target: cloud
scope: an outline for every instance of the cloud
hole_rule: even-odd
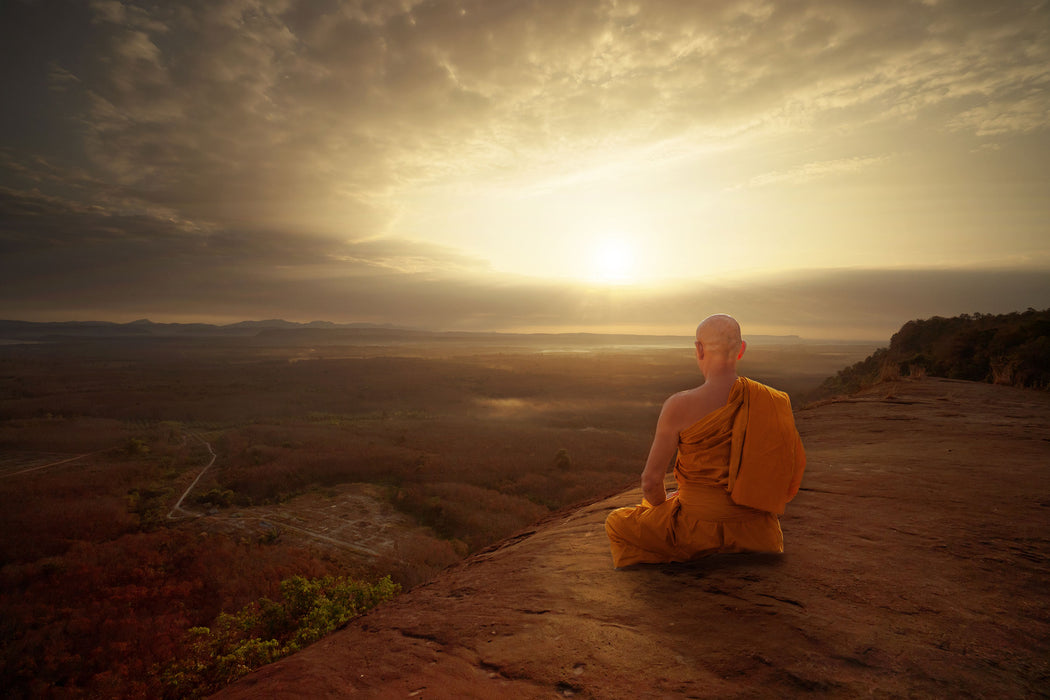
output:
[[[942,127],[993,136],[1046,128],[1048,50],[1030,39],[1047,14],[1038,3],[842,3],[649,3],[632,7],[595,0],[543,3],[500,0],[403,3],[265,3],[240,0],[143,6],[110,2],[93,2],[100,48],[82,79],[74,66],[57,66],[66,83],[83,80],[90,107],[84,117],[91,160],[110,177],[188,215],[220,222],[268,219],[364,237],[384,231],[386,199],[406,185],[502,171],[563,169],[619,148],[640,148],[657,140],[731,138],[759,132],[788,132],[828,125],[843,129],[876,121],[913,119],[924,113],[940,117]]]
[[[73,305],[92,299],[96,305],[184,307],[184,313],[227,307],[233,315],[250,306],[254,313],[273,303],[273,315],[283,308],[300,315],[310,302],[329,308],[317,290],[329,288],[369,290],[369,297],[397,279],[396,289],[415,279],[414,285],[447,283],[449,278],[485,271],[482,262],[435,243],[388,238],[362,241],[334,241],[325,236],[305,234],[291,236],[287,232],[248,227],[199,228],[189,223],[143,212],[124,213],[40,193],[0,188],[0,278],[5,279],[5,301],[29,309],[37,299],[49,306],[62,297]]]
[[[980,136],[1001,136],[1011,134],[1025,134],[1043,130],[1050,121],[1050,104],[1040,95],[1032,95],[1007,104],[998,101],[987,103],[960,113],[947,123],[949,128],[959,131],[971,131]]]
[[[423,224],[478,206],[482,194],[514,192],[538,202],[546,192],[584,191],[600,180],[623,182],[691,154],[718,153],[735,171],[708,177],[759,190],[859,174],[925,148],[931,136],[979,150],[1020,138],[1045,150],[1050,102],[1050,6],[1039,1],[848,2],[615,2],[611,0],[397,0],[221,0],[151,3],[94,0],[56,17],[42,4],[12,3],[0,10],[0,39],[20,53],[7,69],[13,94],[0,153],[0,269],[6,276],[5,309],[58,308],[63,292],[68,303],[208,311],[223,306],[232,315],[361,316],[447,325],[673,324],[707,295],[730,305],[732,292],[709,286],[681,295],[586,292],[572,285],[496,276],[481,249],[459,250]],[[949,306],[945,288],[981,311],[968,286],[931,272],[917,275],[934,286],[917,288],[907,277],[815,275],[818,280],[740,290],[760,320],[803,318],[813,324],[840,314],[878,302],[891,314]],[[434,202],[442,196],[451,210],[427,216],[401,216],[414,201]],[[1019,304],[1023,296],[1004,276],[987,288],[1007,289]],[[869,326],[886,322],[874,309],[856,322]],[[795,311],[768,299],[806,299]],[[474,236],[500,243],[496,225]],[[865,295],[832,292],[829,281]],[[35,120],[55,130],[39,137]],[[33,40],[14,41],[30,28]]]
[[[830,177],[857,172],[886,161],[889,156],[874,156],[872,157],[857,157],[817,162],[806,163],[786,171],[780,171],[763,174],[752,178],[746,183],[745,187],[759,187],[775,184],[802,184]]]

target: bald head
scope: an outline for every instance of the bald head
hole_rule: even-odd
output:
[[[740,326],[736,320],[727,314],[715,314],[703,320],[696,329],[696,340],[703,345],[706,352],[717,356],[724,357],[727,362],[734,364],[742,351],[742,339]]]

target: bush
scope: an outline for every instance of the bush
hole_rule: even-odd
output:
[[[246,606],[235,614],[221,613],[211,627],[196,627],[189,630],[185,640],[186,654],[160,671],[167,697],[197,697],[214,692],[254,669],[301,649],[378,604],[395,596],[401,589],[387,576],[373,584],[332,576],[315,579],[296,576],[281,582],[281,601],[264,598]]]
[[[127,440],[124,447],[124,452],[128,455],[144,455],[150,453],[150,447],[145,439],[132,437]]]
[[[211,505],[222,508],[229,508],[233,503],[235,495],[233,491],[228,489],[213,488],[196,499],[199,504],[206,505]]]
[[[510,534],[547,513],[547,509],[525,498],[463,483],[443,482],[434,484],[409,484],[395,493],[393,504],[400,510],[410,515],[445,539],[464,542],[472,552]]]

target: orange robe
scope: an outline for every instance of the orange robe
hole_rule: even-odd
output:
[[[806,457],[793,418],[788,395],[742,376],[736,381],[725,406],[714,411],[680,433],[674,473],[679,490],[655,508],[644,500],[640,506],[615,509],[605,522],[615,566],[683,561],[721,552],[783,552],[783,536],[777,515],[799,490]]]

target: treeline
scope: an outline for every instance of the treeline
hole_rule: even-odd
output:
[[[928,319],[908,321],[891,339],[889,347],[880,349],[864,360],[842,370],[824,382],[817,394],[821,396],[856,392],[884,380],[907,376],[931,376],[1050,390],[1050,309],[1038,310],[1030,308],[1026,311],[997,315],[976,313],[947,318],[936,316]]]

